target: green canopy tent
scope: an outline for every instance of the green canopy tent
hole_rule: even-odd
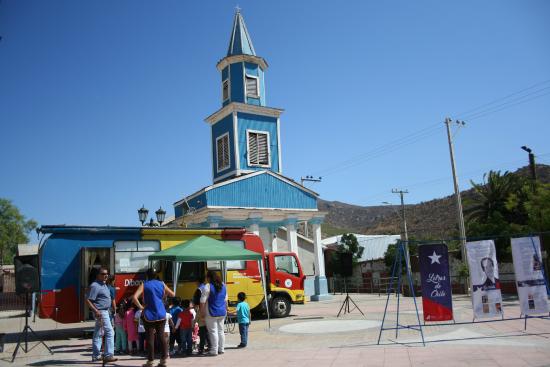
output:
[[[206,236],[201,236],[148,256],[149,262],[160,260],[173,262],[172,272],[174,292],[176,290],[180,271],[183,262],[214,261],[219,261],[223,263],[222,270],[225,280],[225,262],[232,260],[242,260],[257,261],[259,265],[260,270],[265,303],[268,319],[268,323],[270,328],[270,318],[267,297],[265,275],[262,258],[262,254],[227,244],[222,241]]]

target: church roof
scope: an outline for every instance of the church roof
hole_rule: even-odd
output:
[[[230,40],[227,56],[242,55],[251,55],[256,56],[256,55],[250,36],[248,32],[243,18],[239,10],[235,14]]]
[[[243,174],[239,176],[205,187],[181,200],[177,201],[174,206],[180,205],[186,202],[196,208],[207,206],[213,206],[224,207],[231,206],[246,207],[299,208],[304,204],[303,199],[309,205],[314,205],[316,210],[316,199],[319,194],[278,173],[267,170],[261,170],[251,173]],[[193,203],[198,200],[201,203]],[[251,205],[253,201],[257,205]],[[266,192],[272,193],[266,195]]]

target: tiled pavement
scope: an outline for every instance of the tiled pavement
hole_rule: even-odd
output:
[[[306,366],[436,366],[440,367],[467,366],[485,367],[490,366],[550,366],[550,320],[529,319],[526,332],[523,320],[517,320],[487,323],[430,326],[423,328],[427,346],[422,345],[418,332],[413,330],[401,330],[396,340],[395,331],[385,331],[379,346],[377,340],[385,303],[385,295],[350,295],[365,314],[364,318],[357,310],[339,318],[335,318],[344,297],[336,294],[331,301],[311,302],[303,306],[295,304],[290,318],[272,320],[269,331],[267,320],[254,320],[251,326],[249,346],[245,349],[236,349],[239,339],[238,330],[226,337],[226,354],[216,357],[202,357],[174,358],[169,361],[169,366]],[[14,365],[47,366],[98,366],[102,364],[90,362],[91,340],[82,338],[82,330],[92,324],[57,325],[49,320],[37,320],[32,326],[41,336],[51,340],[46,341],[56,352],[51,356],[44,347],[32,341],[30,347],[36,346],[27,354],[19,353]],[[23,325],[21,318],[5,318],[0,312],[0,332],[8,333],[5,351],[0,357],[0,365],[10,365],[11,355],[15,347],[14,338]],[[459,323],[473,320],[470,299],[462,296],[454,296],[455,321]],[[411,298],[402,298],[400,320],[401,324],[415,324],[416,316]],[[512,299],[504,302],[504,310],[507,318],[519,317],[518,301]],[[141,357],[120,356],[117,366],[140,366],[144,361]],[[392,297],[387,320],[387,326],[395,325],[395,298]]]

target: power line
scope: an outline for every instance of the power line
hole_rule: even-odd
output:
[[[396,151],[406,146],[410,145],[427,138],[439,132],[442,123],[438,122],[418,131],[388,142],[374,149],[368,151],[316,172],[317,175],[328,176],[355,167],[368,161]],[[519,96],[517,96],[525,92],[549,83],[550,79],[548,79],[504,96],[459,114],[458,117],[472,121],[486,116],[539,98],[550,94],[550,92],[538,94],[550,88],[550,85]],[[505,102],[495,105],[497,103],[505,100]],[[515,96],[519,97],[509,99]]]
[[[465,115],[467,115],[473,112],[498,102],[502,101],[526,91],[548,83],[550,82],[550,78],[546,80],[542,81],[520,90],[516,92],[514,92],[503,97],[498,98],[492,101],[466,111],[461,113],[457,115],[457,118],[464,119],[466,119]]]

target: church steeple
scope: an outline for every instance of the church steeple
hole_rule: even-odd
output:
[[[234,19],[227,56],[246,54],[249,55],[256,55],[251,39],[242,16],[238,8],[235,14]]]
[[[264,74],[268,66],[265,60],[261,57],[257,56],[242,15],[238,9],[234,16],[227,55],[217,63],[217,68],[221,74],[221,92],[222,108],[205,120],[211,125],[212,139],[212,147],[213,181],[217,182],[244,174],[262,170],[268,170],[278,173],[282,173],[279,125],[279,117],[283,110],[266,106]]]

